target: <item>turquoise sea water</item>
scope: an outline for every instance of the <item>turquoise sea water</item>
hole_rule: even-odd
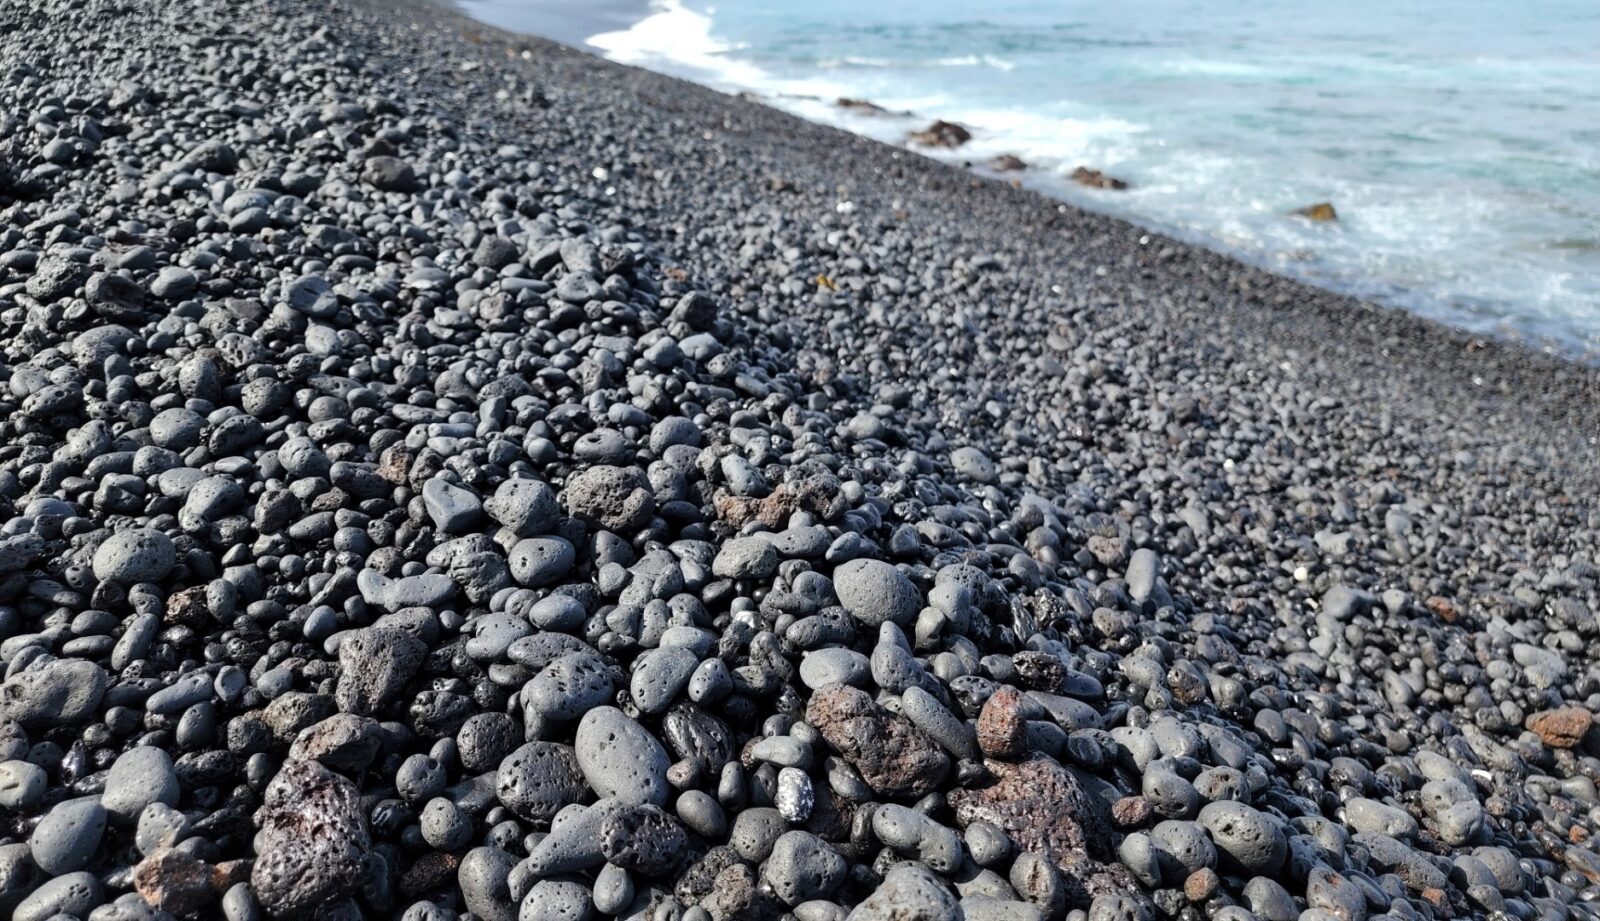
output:
[[[938,117],[970,127],[972,142],[941,157],[980,164],[1004,152],[1028,161],[1023,181],[1088,208],[1110,212],[1294,275],[1473,329],[1531,339],[1592,356],[1600,354],[1600,4],[1590,0],[1345,0],[1335,3],[1276,0],[1135,0],[1118,4],[1029,0],[866,2],[858,0],[654,0],[627,26],[588,37],[590,46],[609,57],[732,90],[754,90],[795,113],[893,142]],[[559,32],[558,8],[545,0],[495,0],[499,24],[536,32]],[[1084,189],[1064,177],[1080,164],[1129,181],[1125,193]],[[1314,224],[1286,213],[1319,200],[1332,202],[1341,217],[1337,224]],[[901,115],[861,115],[835,106],[838,96],[868,99]]]

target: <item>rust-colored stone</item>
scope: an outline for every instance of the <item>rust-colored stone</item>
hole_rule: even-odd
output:
[[[209,620],[209,610],[206,600],[206,586],[194,586],[173,593],[167,600],[165,615],[166,622],[180,625],[195,629],[202,629]]]
[[[1047,755],[1040,754],[1018,763],[989,760],[984,763],[995,780],[985,788],[953,790],[947,797],[958,823],[964,827],[976,821],[986,821],[1004,830],[1020,850],[1044,853],[1059,868],[1068,907],[1087,909],[1097,895],[1126,894],[1148,905],[1140,886],[1126,867],[1112,859],[1107,818],[1069,770]]]
[[[255,817],[260,828],[258,854],[249,880],[264,908],[271,914],[284,915],[306,912],[317,905],[334,900],[358,886],[372,846],[359,791],[351,781],[313,761],[288,761],[268,786]]]
[[[932,739],[908,721],[881,708],[868,694],[847,685],[835,684],[817,690],[807,706],[807,720],[840,755],[860,773],[864,781],[878,794],[890,797],[920,798],[935,789],[949,770],[949,759]]]
[[[171,848],[160,848],[140,862],[134,869],[132,881],[135,889],[148,905],[174,915],[186,915],[197,911],[215,899],[218,893],[213,884],[213,868],[189,853]]]
[[[1111,807],[1111,817],[1113,824],[1119,828],[1134,828],[1144,825],[1153,814],[1154,808],[1150,801],[1141,796],[1127,796],[1119,799]]]
[[[925,129],[913,132],[908,136],[910,140],[922,146],[948,148],[958,147],[971,140],[972,135],[964,126],[943,120],[936,120]]]
[[[1444,622],[1450,624],[1456,623],[1459,617],[1459,611],[1451,601],[1441,596],[1430,596],[1424,602],[1424,606],[1439,619]]]
[[[407,485],[408,475],[414,459],[414,455],[402,445],[396,444],[384,450],[380,457],[376,472],[382,479],[395,485]]]
[[[1009,760],[1022,756],[1026,750],[1026,722],[1021,713],[1021,694],[1016,688],[1004,684],[984,704],[980,711],[976,729],[980,749],[989,757]]]
[[[1448,918],[1453,917],[1448,894],[1445,890],[1436,888],[1428,888],[1421,891],[1420,896],[1425,901],[1433,908],[1436,917]]]
[[[1547,746],[1555,748],[1572,748],[1580,744],[1585,736],[1593,728],[1593,716],[1587,709],[1576,706],[1567,706],[1556,709],[1543,711],[1530,717],[1528,726]]]
[[[1098,170],[1079,165],[1069,177],[1074,181],[1081,185],[1093,188],[1109,190],[1124,190],[1128,188],[1128,183],[1123,180],[1109,176]]]
[[[960,789],[949,792],[948,799],[958,821],[964,827],[976,821],[986,821],[1004,830],[1021,850],[1046,852],[1059,862],[1063,855],[1086,853],[1100,860],[1109,856],[1103,818],[1097,815],[1093,802],[1077,780],[1063,765],[1046,755],[1039,754],[1016,764],[991,759],[984,763],[994,777],[994,783],[978,789]]]
[[[1204,867],[1189,874],[1184,883],[1184,895],[1191,903],[1201,903],[1212,897],[1218,891],[1220,880],[1216,871],[1208,867]]]
[[[844,512],[845,506],[838,479],[830,474],[817,474],[800,480],[782,483],[765,498],[742,497],[719,491],[713,498],[713,507],[718,519],[735,528],[741,528],[753,521],[758,521],[770,528],[780,528],[795,511],[806,511],[824,521],[832,521]]]
[[[1585,848],[1574,846],[1566,849],[1561,853],[1561,857],[1568,867],[1581,875],[1592,884],[1600,885],[1600,856]]]
[[[219,893],[225,893],[234,885],[248,880],[253,862],[247,859],[236,859],[217,864],[212,867],[211,883],[214,890]]]
[[[1294,210],[1291,214],[1319,222],[1330,222],[1338,220],[1338,215],[1333,205],[1328,202],[1319,202]]]

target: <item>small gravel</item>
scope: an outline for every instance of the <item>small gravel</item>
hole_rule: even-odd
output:
[[[0,916],[32,921],[167,919],[782,921],[1600,921],[1600,689],[1599,377],[1593,369],[1323,293],[1126,224],[734,98],[467,22],[442,5],[368,0],[83,2],[0,8],[0,843]]]

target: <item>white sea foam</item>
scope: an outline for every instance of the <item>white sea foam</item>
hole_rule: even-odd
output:
[[[966,68],[985,67],[1008,72],[1016,69],[1015,62],[1000,56],[989,54],[977,55],[973,54],[926,59],[877,57],[854,55],[820,58],[814,65],[820,69],[832,70],[841,69],[885,69],[902,70],[924,68]]]
[[[1015,177],[1042,191],[1361,295],[1382,298],[1476,330],[1515,328],[1577,341],[1579,348],[1600,346],[1600,275],[1596,247],[1561,242],[1595,240],[1592,186],[1573,187],[1572,168],[1598,162],[1592,133],[1551,131],[1548,123],[1531,123],[1541,108],[1577,112],[1600,101],[1592,79],[1600,66],[1583,56],[1401,54],[1350,42],[1301,43],[1291,53],[1244,44],[1214,47],[1188,33],[1154,32],[1177,44],[1155,52],[1106,52],[1078,39],[1041,52],[1031,32],[994,45],[945,25],[935,36],[917,23],[887,17],[878,31],[837,32],[840,22],[858,23],[846,0],[814,0],[828,12],[750,18],[750,8],[696,9],[697,0],[655,0],[648,16],[630,28],[588,39],[612,60],[663,71],[728,91],[750,91],[795,114],[894,144],[935,117],[972,128],[973,140],[958,149],[921,151],[949,162],[983,164],[1000,153],[1021,156],[1030,168]],[[1077,186],[1068,175],[1081,164],[1130,181],[1129,191],[1113,193]],[[1288,210],[1322,200],[1334,202],[1342,219],[1332,226],[1289,218]],[[867,115],[835,105],[840,96],[868,99],[892,112]],[[1478,118],[1486,98],[1507,114],[1498,122]],[[1507,93],[1534,93],[1534,104],[1514,105]],[[951,5],[946,15],[971,15]]]
[[[687,8],[678,0],[653,0],[651,13],[625,30],[604,33],[587,38],[587,43],[601,50],[610,60],[641,66],[669,63],[701,73],[703,78],[713,78],[722,83],[741,86],[761,81],[766,77],[759,68],[730,56],[740,46],[719,40],[711,34],[712,20],[710,16]]]

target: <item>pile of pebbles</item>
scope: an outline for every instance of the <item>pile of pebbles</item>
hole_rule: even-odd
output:
[[[1572,421],[1593,421],[1593,372],[1502,345],[1449,357],[1453,334],[1353,306],[1230,262],[730,99],[403,3],[50,0],[0,10],[0,665],[0,912],[21,921],[229,918],[725,921],[1376,921],[1477,917],[1553,921],[1598,917],[1600,598],[1592,443]],[[1361,326],[1313,354],[1305,337],[1357,315]]]

